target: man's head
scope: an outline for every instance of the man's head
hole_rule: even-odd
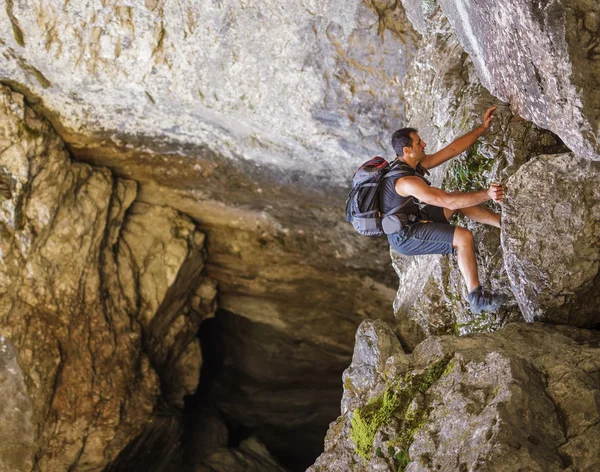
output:
[[[426,143],[422,141],[416,129],[412,128],[402,128],[394,133],[392,137],[392,145],[398,157],[409,157],[418,162],[424,157],[424,148],[426,147]]]

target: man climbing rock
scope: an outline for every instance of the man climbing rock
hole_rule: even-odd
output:
[[[402,128],[392,135],[392,145],[399,160],[388,173],[394,177],[384,179],[380,195],[382,213],[393,217],[386,217],[383,222],[390,244],[395,250],[404,255],[449,254],[456,249],[459,268],[466,282],[471,310],[475,313],[499,309],[503,301],[501,296],[484,292],[479,282],[473,234],[467,229],[449,224],[450,220],[457,211],[476,222],[500,227],[500,216],[482,205],[487,199],[502,202],[505,192],[501,185],[492,184],[488,189],[475,192],[447,192],[431,186],[425,177],[428,171],[455,157],[470,147],[490,126],[496,107],[491,107],[486,111],[481,125],[430,156],[424,152],[426,146],[415,128]],[[390,226],[394,232],[390,234]]]

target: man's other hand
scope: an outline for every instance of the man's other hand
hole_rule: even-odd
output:
[[[504,197],[504,188],[499,184],[491,184],[491,185],[487,191],[488,196],[493,200],[496,202],[500,203],[503,201]]]
[[[497,108],[497,106],[492,106],[494,107],[491,107],[485,112],[482,125],[486,131],[489,127],[493,118],[494,113]]]

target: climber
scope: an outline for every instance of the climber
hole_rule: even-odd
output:
[[[497,310],[504,301],[500,295],[484,292],[479,282],[473,234],[466,228],[451,225],[449,221],[457,211],[476,222],[500,227],[500,215],[493,212],[481,204],[490,199],[502,203],[505,191],[501,185],[493,184],[487,189],[474,192],[447,192],[431,186],[424,176],[429,174],[428,170],[434,168],[455,157],[470,147],[489,127],[496,109],[495,105],[485,112],[482,124],[470,132],[460,137],[436,153],[428,155],[423,152],[426,146],[415,128],[402,128],[392,135],[392,144],[399,161],[393,168],[402,171],[399,178],[385,179],[380,194],[383,213],[394,213],[398,218],[398,230],[387,236],[390,244],[395,250],[404,255],[449,254],[456,248],[459,269],[466,283],[472,313]]]

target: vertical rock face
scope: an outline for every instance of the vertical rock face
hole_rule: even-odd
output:
[[[27,391],[24,375],[17,361],[17,352],[12,343],[0,335],[0,397],[2,401],[0,408],[0,452],[0,471],[7,472],[26,470],[32,470],[35,449],[34,444],[34,429],[31,421],[32,407]]]
[[[201,363],[200,347],[196,335],[200,322],[214,313],[215,285],[210,279],[203,280],[204,260],[204,235],[198,231],[192,221],[170,208],[135,202],[129,209],[121,233],[119,244],[118,274],[120,280],[137,282],[123,287],[126,303],[121,308],[136,314],[145,335],[145,346],[161,378],[163,395],[179,406],[183,406],[183,396],[193,394],[198,383]],[[195,291],[193,302],[189,295]]]
[[[203,310],[199,299],[193,311],[189,293],[199,287],[203,238],[188,219],[171,210],[133,203],[137,186],[132,182],[114,178],[109,171],[71,162],[62,141],[44,120],[39,119],[24,103],[22,96],[3,86],[0,90],[0,175],[2,194],[0,205],[0,245],[2,261],[0,268],[0,333],[12,342],[25,379],[31,410],[28,428],[35,431],[35,466],[42,470],[100,470],[140,431],[154,409],[161,386],[173,403],[194,389],[197,379],[181,373],[181,365],[191,363],[196,369],[200,363],[197,343],[191,342]]]
[[[543,2],[517,0],[499,3],[494,1],[468,2],[461,0],[440,0],[441,8],[450,20],[465,49],[471,56],[483,85],[494,95],[510,103],[518,114],[544,128],[552,130],[578,155],[589,159],[600,160],[600,44],[597,39],[600,28],[600,7],[597,2],[587,0]]]
[[[466,300],[466,290],[454,256],[428,256],[406,257],[391,251],[392,260],[400,281],[394,309],[403,341],[412,348],[431,334],[463,334],[497,329],[508,322],[522,319],[506,273],[500,242],[500,230],[459,219],[460,223],[473,231],[477,248],[480,280],[483,285],[507,296],[509,300],[507,308],[496,314],[473,315]],[[435,7],[422,22],[423,42],[412,67],[404,80],[404,92],[407,102],[407,124],[417,128],[431,154],[480,124],[485,110],[498,102],[481,85],[472,62],[465,52],[440,9]],[[434,185],[449,191],[473,191],[488,187],[491,182],[504,182],[526,161],[543,152],[555,152],[564,148],[552,133],[542,130],[514,115],[502,105],[497,111],[492,126],[472,148],[456,159],[433,170],[431,179]],[[500,212],[498,205],[491,205],[495,211]]]
[[[598,307],[600,300],[600,187],[600,164],[587,161],[572,154],[558,154],[538,157],[520,168],[508,181],[509,197],[504,207],[505,223],[503,227],[502,243],[507,270],[514,293],[526,321],[541,321],[585,327],[594,327],[600,325],[600,314]]]
[[[351,369],[363,364],[385,364],[386,368],[375,377],[374,388],[349,410],[332,423],[325,440],[325,451],[308,471],[314,472],[335,471],[459,471],[476,469],[486,471],[513,471],[524,468],[537,471],[594,470],[600,466],[600,451],[597,437],[600,419],[600,410],[597,403],[600,338],[598,332],[539,324],[511,324],[495,333],[458,338],[453,336],[431,337],[419,345],[410,356],[399,362],[397,353],[383,362],[381,343],[388,344],[389,335],[381,325],[374,332],[380,339],[373,339],[371,327],[361,327],[357,339],[357,348]],[[370,351],[361,347],[370,340],[373,344]],[[364,325],[375,324],[365,320]]]

